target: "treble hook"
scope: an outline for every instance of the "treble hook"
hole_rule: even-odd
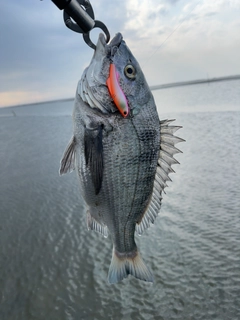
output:
[[[68,28],[76,32],[83,34],[83,38],[86,44],[95,50],[97,46],[91,41],[89,33],[94,28],[100,28],[105,34],[107,43],[110,39],[110,34],[107,28],[104,23],[95,19],[93,9],[89,1],[90,0],[52,0],[58,7],[61,11],[63,8],[63,16],[65,24]]]

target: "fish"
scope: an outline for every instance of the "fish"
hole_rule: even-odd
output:
[[[95,231],[106,237],[111,236],[113,245],[112,258],[108,274],[108,283],[115,284],[131,275],[138,279],[152,283],[154,278],[151,270],[144,262],[135,241],[135,233],[141,235],[155,220],[160,210],[162,197],[162,193],[167,186],[167,181],[171,180],[168,175],[173,171],[172,165],[180,163],[174,158],[174,154],[182,152],[174,146],[183,140],[173,134],[182,127],[170,125],[175,120],[160,120],[153,96],[140,66],[124,40],[121,33],[117,33],[108,45],[106,41],[104,35],[100,33],[92,59],[88,67],[84,71],[77,87],[74,105],[73,118],[73,135],[63,155],[60,165],[60,175],[76,170],[80,186],[80,190],[86,206],[87,228]]]

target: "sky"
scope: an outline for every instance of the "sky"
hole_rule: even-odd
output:
[[[112,37],[118,32],[122,33],[125,40],[142,67],[149,85],[154,85],[237,74],[240,74],[240,0],[234,0],[132,0],[91,0],[95,15],[95,19],[102,21],[106,24]],[[63,13],[49,0],[6,0],[1,2],[0,19],[0,107],[67,98],[74,98],[77,84],[85,67],[89,64],[94,51],[86,45],[81,35],[68,29],[63,22]],[[95,29],[90,33],[94,43],[101,30]]]

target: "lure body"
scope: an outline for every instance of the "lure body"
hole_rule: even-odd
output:
[[[128,116],[129,112],[129,108],[127,100],[120,86],[119,81],[119,75],[116,69],[116,67],[112,62],[110,65],[109,76],[106,82],[110,95],[118,109],[122,116],[125,118]]]

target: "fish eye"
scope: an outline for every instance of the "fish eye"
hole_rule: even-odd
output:
[[[132,79],[134,79],[136,74],[136,72],[134,66],[130,64],[129,64],[124,68],[124,72],[127,78]]]

